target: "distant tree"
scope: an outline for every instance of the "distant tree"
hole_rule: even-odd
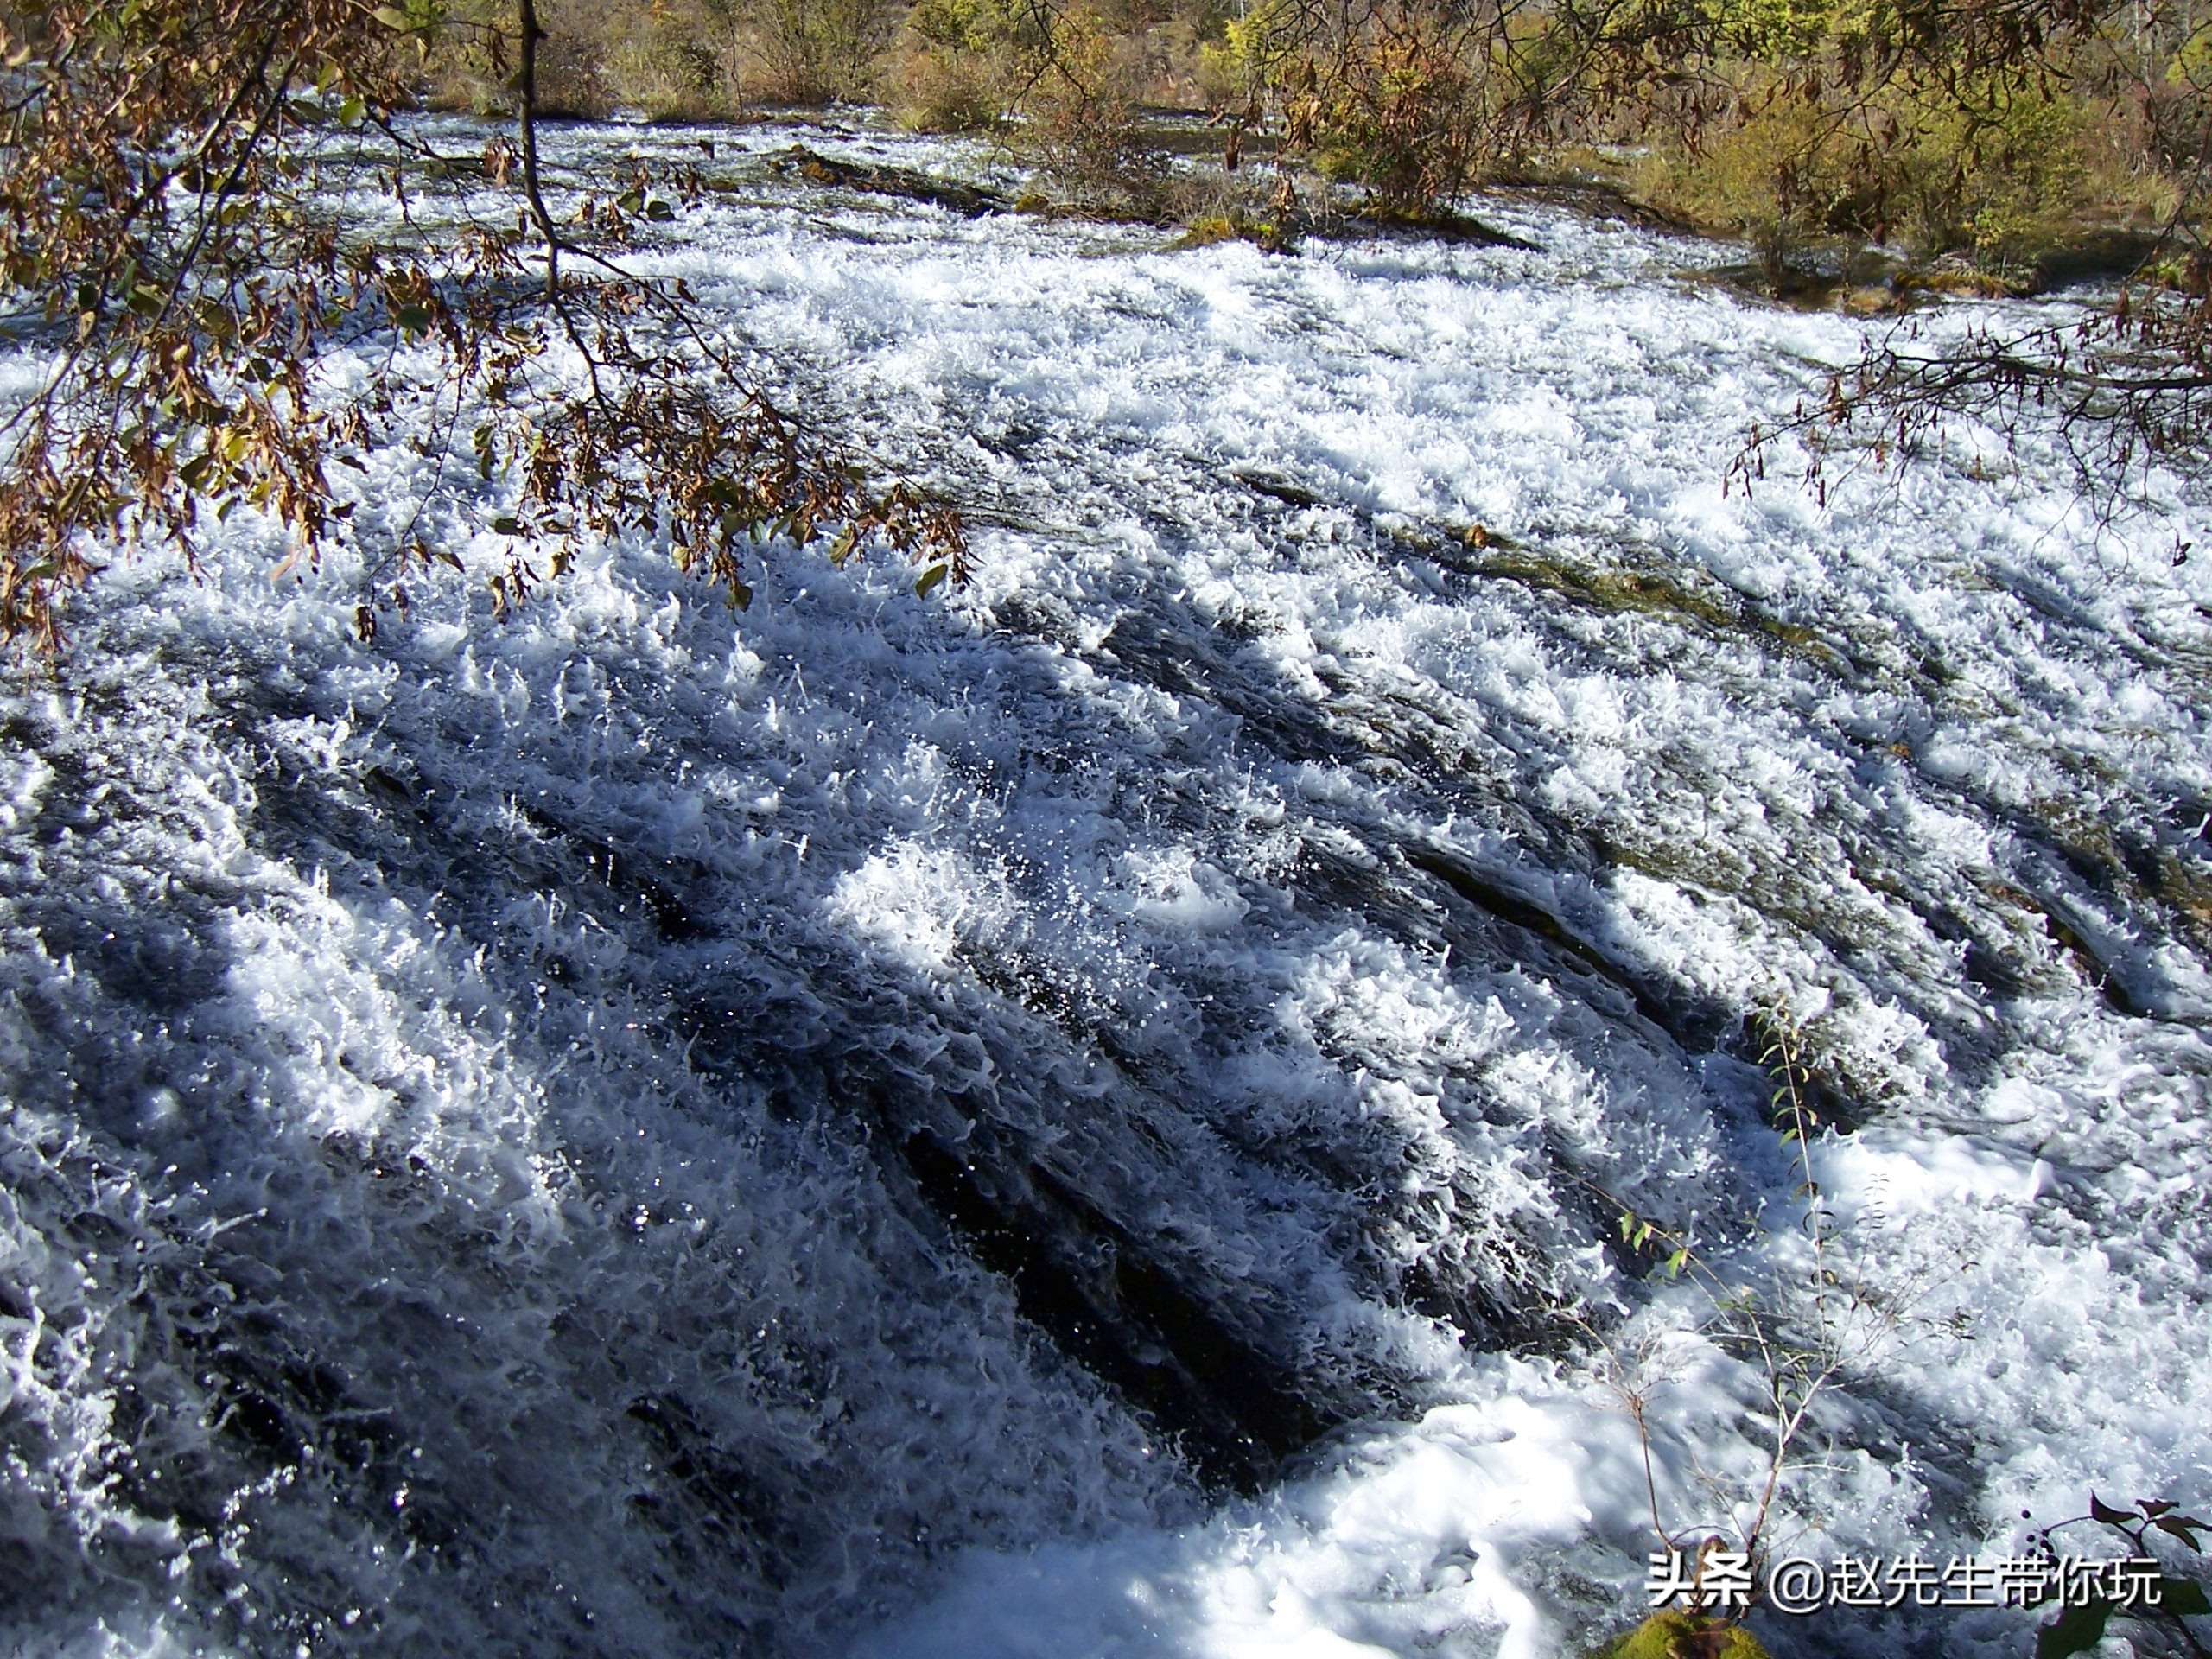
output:
[[[747,601],[743,560],[756,536],[835,537],[834,557],[880,540],[925,563],[925,583],[961,574],[958,518],[903,483],[871,490],[851,460],[753,389],[737,352],[679,283],[646,280],[619,263],[623,245],[684,205],[687,181],[638,175],[558,215],[549,200],[537,141],[538,14],[533,0],[489,14],[423,0],[35,0],[0,11],[0,297],[14,311],[36,386],[0,410],[0,638],[58,643],[62,596],[93,575],[105,550],[135,540],[171,541],[197,559],[213,521],[251,507],[285,528],[295,559],[313,560],[348,515],[329,472],[372,448],[414,438],[440,457],[439,489],[512,549],[490,583],[502,609],[563,564],[569,540],[669,514],[679,559]],[[442,152],[404,122],[431,48],[455,34],[467,35],[513,85],[516,126],[474,155]],[[356,620],[371,635],[380,607],[405,605],[410,573],[454,551],[409,534],[390,546]],[[483,510],[442,468],[463,421],[481,478],[512,472],[512,504]],[[385,371],[365,387],[342,388],[319,371],[338,345],[375,347]],[[503,213],[470,211],[487,184],[506,199]]]

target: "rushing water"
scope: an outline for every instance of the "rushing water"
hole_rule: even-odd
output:
[[[1404,242],[1173,251],[1151,231],[951,213],[785,180],[764,164],[790,133],[717,134],[714,194],[652,252],[773,356],[790,396],[968,508],[977,579],[918,600],[907,572],[774,550],[744,614],[680,577],[646,536],[595,550],[510,620],[456,575],[365,645],[351,632],[363,559],[271,582],[270,536],[241,519],[204,583],[140,554],[79,608],[70,656],[0,696],[0,1637],[24,1653],[1534,1655],[1564,1651],[1636,1610],[1649,1533],[1640,1443],[1606,1372],[1656,1355],[1650,1433],[1671,1525],[1722,1519],[1713,1484],[1759,1475],[1755,1372],[1685,1332],[1711,1306],[1621,1243],[1617,1205],[1700,1237],[1732,1274],[1802,1279],[1797,1169],[1767,1122],[1762,1007],[1799,1022],[1834,1133],[1815,1151],[1851,1285],[1893,1314],[1829,1397],[1782,1506],[1796,1548],[2010,1553],[2021,1523],[2108,1497],[2209,1497],[2206,1113],[2212,930],[2211,583],[2188,495],[2101,528],[2032,430],[2015,461],[1983,433],[1813,498],[1777,476],[1748,501],[1720,481],[1750,421],[1784,411],[1858,350],[1861,324],[1761,308],[1698,276],[1728,253],[1522,200],[1484,204],[1535,251]],[[1780,1648],[2024,1652],[2033,1619],[2017,1612],[1767,1627]],[[435,461],[401,448],[345,476],[365,543],[412,512]],[[694,135],[602,129],[558,142],[563,183],[582,189],[638,153],[699,158]],[[956,170],[979,158],[920,141],[809,140]]]

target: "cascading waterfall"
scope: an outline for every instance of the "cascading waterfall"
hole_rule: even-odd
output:
[[[2206,1214],[2212,576],[2168,555],[2199,511],[2184,492],[2114,525],[2094,523],[2032,431],[2010,471],[1984,440],[1838,483],[1823,507],[1778,479],[1747,500],[1719,481],[1745,429],[1855,353],[1864,324],[1753,307],[1697,276],[1725,254],[1526,200],[1490,209],[1536,251],[1402,243],[1167,251],[1150,231],[984,216],[810,187],[766,165],[788,133],[720,140],[728,186],[647,254],[727,311],[806,398],[969,510],[977,581],[918,600],[904,572],[768,549],[754,604],[734,613],[640,537],[593,550],[505,620],[455,575],[366,645],[350,629],[367,555],[272,583],[263,531],[236,519],[204,582],[139,552],[79,607],[68,657],[10,680],[0,721],[0,1630],[21,1653],[1559,1653],[1634,1610],[1649,1537],[1635,1431],[1599,1377],[1605,1333],[1688,1305],[1618,1238],[1616,1206],[1786,1266],[1796,1173],[1767,1122],[1762,1008],[1799,1021],[1827,1111],[1820,1178],[1871,1277],[1917,1307],[1910,1351],[1853,1373],[1823,1422],[1834,1452],[1787,1494],[1798,1535],[1842,1548],[2001,1545],[2021,1510],[2205,1485]],[[1741,1376],[1705,1349],[1666,1405],[1661,1463],[1682,1478],[1756,1459]],[[1877,1651],[2018,1651],[2032,1624],[2018,1615],[1897,1630],[1830,1624],[1803,1639]],[[435,462],[434,434],[353,474],[362,545],[408,518]],[[556,179],[689,147],[683,134],[604,127],[561,135]],[[820,148],[955,172],[976,158],[923,140],[812,137]]]

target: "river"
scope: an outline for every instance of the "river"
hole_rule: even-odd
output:
[[[1752,422],[1783,417],[1885,324],[1764,305],[1714,276],[1738,254],[1524,194],[1476,205],[1531,247],[1316,240],[1295,253],[826,189],[768,165],[795,138],[836,156],[989,177],[980,150],[860,130],[689,132],[609,126],[553,138],[556,189],[582,191],[641,156],[698,162],[718,187],[643,252],[753,340],[784,397],[964,509],[975,579],[917,597],[911,569],[770,547],[744,613],[678,574],[649,532],[595,547],[502,620],[477,575],[430,578],[370,645],[351,626],[372,556],[346,548],[274,582],[277,533],[238,517],[197,582],[158,551],[124,556],[73,613],[67,656],[0,688],[0,1623],[21,1654],[1562,1656],[1639,1615],[1655,1495],[1669,1530],[1739,1524],[1770,1465],[1761,1370],[1715,1294],[1831,1327],[1839,1369],[1786,1464],[1768,1539],[1800,1554],[2013,1554],[2023,1527],[2108,1499],[2211,1497],[2206,1019],[2212,1012],[2212,582],[2201,490],[2154,476],[2149,505],[2101,523],[2054,433],[1952,431],[1939,451],[1832,469],[1824,502],[1777,456],[1752,494],[1723,483]],[[2008,1610],[1764,1620],[1777,1652],[2026,1653],[2033,1617]],[[364,549],[412,514],[460,423],[346,475]],[[1773,1126],[1777,1033],[1809,1067],[1810,1164]],[[1929,337],[2064,303],[1930,309]],[[378,372],[369,345],[323,366],[337,385]]]

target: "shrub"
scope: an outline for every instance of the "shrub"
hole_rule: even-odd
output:
[[[940,133],[978,133],[997,130],[1005,118],[1011,94],[1004,63],[995,55],[968,54],[922,44],[906,54],[898,73],[898,119],[909,130]]]
[[[1653,199],[1694,220],[1747,238],[1777,282],[1795,252],[1827,237],[1897,245],[1917,260],[1959,251],[1992,266],[2023,264],[2079,224],[2092,199],[2091,125],[2082,103],[2055,89],[1991,75],[1977,85],[1898,84],[1866,99],[1839,85],[1812,87],[1770,72],[1745,72],[1738,118],[1692,143],[1676,142],[1645,165],[1641,183]]]
[[[914,130],[935,131],[982,131],[997,128],[1009,112],[1026,79],[1022,64],[1039,60],[1048,41],[1047,22],[1041,15],[998,0],[918,0],[906,17],[908,48],[900,73],[902,123]]]
[[[613,105],[641,110],[652,118],[701,119],[726,111],[734,105],[734,86],[726,79],[722,62],[703,37],[699,18],[688,18],[658,9],[641,14],[613,14],[606,23],[615,33],[594,53],[600,61],[599,76]]]
[[[425,15],[440,16],[445,27],[422,34],[431,102],[438,107],[465,109],[482,118],[512,116],[517,104],[512,44],[505,8],[496,0],[459,0]],[[624,98],[612,87],[606,73],[610,55],[609,15],[575,0],[550,0],[537,10],[543,34],[537,51],[537,108],[544,116],[603,119]]]
[[[2086,112],[2076,100],[2043,89],[1999,85],[1981,88],[1980,96],[1940,101],[1922,96],[1909,111],[1910,141],[1899,146],[1894,167],[1893,218],[1910,251],[1923,257],[1968,250],[1987,263],[2018,264],[2064,233],[2085,207],[2089,168]]]
[[[1479,92],[1456,31],[1443,15],[1429,8],[1398,8],[1370,50],[1357,54],[1332,80],[1319,106],[1315,161],[1324,178],[1363,185],[1384,209],[1395,213],[1417,212],[1449,202],[1464,189],[1482,149]]]
[[[1746,118],[1692,148],[1681,143],[1658,149],[1642,169],[1642,191],[1672,212],[1700,224],[1740,236],[1750,242],[1773,284],[1784,281],[1791,257],[1809,241],[1877,213],[1863,179],[1854,179],[1847,147],[1838,141],[1836,120],[1817,106],[1784,95],[1772,84],[1744,101],[1751,107]]]
[[[1174,168],[1167,156],[1141,141],[1138,130],[1141,63],[1107,16],[1086,3],[1058,12],[1020,105],[1024,120],[1021,143],[1077,207],[1161,222],[1177,217]]]
[[[1370,207],[1390,217],[1421,217],[1446,207],[1479,175],[1516,150],[1528,114],[1516,56],[1536,33],[1524,25],[1516,38],[1506,10],[1447,0],[1265,0],[1225,28],[1223,44],[1205,55],[1205,70],[1211,85],[1239,86],[1249,106],[1279,111],[1287,156],[1304,161],[1326,181],[1362,188]]]
[[[878,67],[898,28],[893,0],[704,0],[707,14],[725,40],[730,77],[742,97],[794,105],[817,105],[835,101],[866,99],[875,92]]]

